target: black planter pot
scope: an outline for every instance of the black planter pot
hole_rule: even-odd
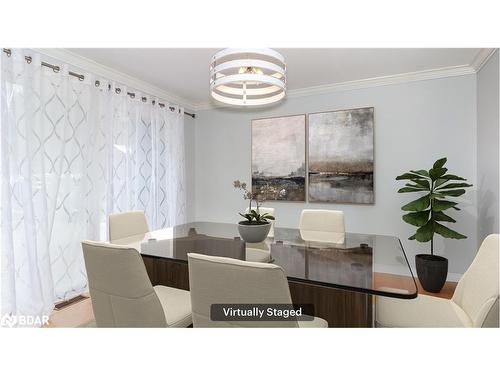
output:
[[[434,293],[440,292],[446,282],[448,270],[448,259],[437,255],[421,254],[416,254],[415,260],[418,278],[424,290]]]

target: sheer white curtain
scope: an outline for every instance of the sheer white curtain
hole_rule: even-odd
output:
[[[83,81],[68,74],[68,66],[60,62],[53,62],[61,67],[59,73],[41,65],[42,57],[31,50],[12,50],[11,57],[1,52],[0,149],[0,173],[2,177],[0,208],[1,214],[1,315],[41,316],[51,313],[55,302],[68,299],[87,289],[87,282],[80,244],[81,239],[105,240],[107,235],[107,217],[109,213],[137,209],[145,210],[151,228],[156,229],[184,222],[186,201],[185,190],[183,110],[167,103],[163,108],[158,105],[158,99],[87,73]],[[127,95],[127,91],[136,92],[134,99]],[[31,56],[30,64],[25,59],[26,55]]]

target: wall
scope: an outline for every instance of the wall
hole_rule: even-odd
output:
[[[481,242],[489,233],[499,233],[499,53],[498,49],[477,74],[477,97],[478,139],[477,161],[478,185],[478,241]]]
[[[277,106],[263,110],[220,108],[197,112],[195,137],[196,153],[195,157],[196,179],[195,196],[196,220],[231,222],[239,221],[237,213],[246,207],[241,194],[233,189],[232,181],[236,179],[250,182],[251,144],[250,121],[256,118],[371,106],[375,107],[375,205],[310,204],[282,202],[266,202],[270,206],[275,207],[279,226],[297,227],[301,210],[306,207],[340,209],[346,213],[346,231],[395,235],[400,237],[411,260],[414,254],[428,251],[428,245],[406,240],[413,232],[413,228],[402,221],[400,207],[411,198],[395,192],[402,184],[394,180],[397,175],[410,169],[430,168],[436,159],[443,156],[449,157],[449,171],[467,177],[476,187],[476,76],[470,75],[360,89],[312,96],[289,98]],[[461,199],[463,211],[450,213],[459,221],[453,228],[468,235],[468,239],[460,241],[437,238],[435,246],[436,252],[450,258],[450,273],[462,273],[473,259],[477,247],[476,204],[475,187]]]

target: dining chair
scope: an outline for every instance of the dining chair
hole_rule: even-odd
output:
[[[128,247],[99,242],[83,241],[82,246],[93,310],[97,327],[187,327],[192,324],[190,292],[184,290],[163,286],[152,286],[141,256],[137,250]]]
[[[311,321],[284,320],[276,321],[212,321],[210,317],[211,304],[292,304],[288,282],[284,270],[279,266],[267,263],[249,262],[230,258],[210,256],[193,253],[188,253],[189,278],[194,327],[314,327],[328,327],[327,321],[315,316]]]
[[[485,238],[471,265],[459,281],[451,300],[427,295],[419,295],[416,299],[405,300],[383,297],[377,297],[376,304],[376,325],[382,327],[499,327],[499,234],[492,234]]]
[[[150,231],[149,228],[146,217],[143,211],[128,211],[130,212],[125,212],[110,214],[108,220],[109,236],[109,240],[112,244],[116,240],[131,237],[136,237],[141,236]]]
[[[271,260],[270,251],[269,245],[264,242],[259,243],[248,243],[246,247],[246,261],[261,262],[267,263]],[[259,207],[259,213],[262,214],[266,213],[275,216],[275,209],[268,207]],[[273,238],[274,236],[274,232],[275,220],[270,220],[271,224],[270,230],[267,236]],[[249,209],[247,208],[245,212],[248,213]]]
[[[345,240],[345,232],[344,215],[343,211],[316,209],[304,209],[301,213],[299,225],[300,235],[304,241],[312,241],[336,243],[343,243]]]

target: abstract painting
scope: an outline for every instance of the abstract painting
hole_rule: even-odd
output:
[[[263,195],[267,200],[300,201],[305,201],[305,121],[305,115],[292,116],[253,120],[251,125],[252,137],[252,192]]]
[[[309,133],[308,153],[309,181],[309,201],[314,202],[374,204],[374,108],[361,108],[329,112],[317,113],[308,115]]]

